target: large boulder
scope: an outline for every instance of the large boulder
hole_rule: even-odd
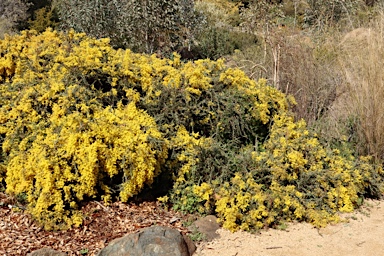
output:
[[[150,227],[145,228],[136,233],[130,234],[114,240],[106,247],[99,252],[98,256],[106,256],[110,255],[119,256],[140,256],[144,255],[149,256],[191,256],[196,248],[189,242],[191,241],[186,242],[187,237],[184,237],[179,231],[167,227],[157,226]]]

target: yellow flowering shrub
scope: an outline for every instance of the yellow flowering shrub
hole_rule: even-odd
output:
[[[107,39],[97,40],[72,31],[65,33],[49,29],[40,34],[33,30],[0,40],[0,182],[9,194],[26,196],[27,208],[34,218],[48,229],[64,228],[82,223],[80,208],[84,201],[95,199],[127,201],[133,196],[150,187],[153,195],[161,194],[164,187],[172,187],[167,196],[160,198],[164,202],[171,202],[177,209],[188,212],[212,213],[216,212],[225,227],[231,230],[247,230],[276,225],[281,221],[293,220],[308,221],[320,226],[336,219],[336,211],[350,211],[359,205],[364,196],[380,196],[383,171],[370,165],[368,159],[355,159],[350,153],[326,148],[307,129],[303,121],[295,122],[289,114],[289,105],[295,101],[267,84],[265,80],[253,81],[240,70],[226,68],[223,61],[200,60],[192,62],[182,62],[176,53],[169,60],[135,53],[129,50],[114,50]]]
[[[351,154],[341,155],[340,151],[325,148],[314,135],[309,132],[304,121],[294,122],[293,118],[285,113],[275,116],[268,140],[263,145],[262,150],[256,151],[250,150],[244,153],[252,156],[252,166],[246,171],[238,172],[227,182],[216,189],[219,199],[215,202],[218,215],[225,228],[233,231],[240,230],[259,229],[265,226],[275,226],[284,221],[306,221],[312,223],[316,226],[322,227],[331,222],[335,222],[339,220],[337,212],[350,212],[359,206],[365,196],[380,197],[383,191],[383,181],[382,170],[369,164],[368,159],[355,159]]]
[[[150,104],[144,103],[145,108],[161,125],[161,130],[170,137],[169,146],[172,150],[166,166],[169,171],[173,173],[175,181],[172,192],[169,198],[176,209],[188,212],[199,212],[210,213],[214,211],[214,193],[208,187],[201,191],[201,186],[215,181],[219,184],[229,179],[240,165],[238,161],[247,162],[242,159],[236,159],[236,154],[244,145],[260,143],[268,136],[273,116],[280,111],[287,111],[291,102],[280,92],[267,85],[265,80],[253,81],[238,69],[225,69],[220,61],[199,60],[181,65],[181,77],[176,80],[182,82],[176,88],[172,86],[154,90],[161,90],[161,95]],[[195,75],[197,71],[199,76]]]
[[[152,118],[136,108],[132,102],[126,106],[119,105],[116,109],[107,108],[95,111],[92,116],[85,116],[81,113],[77,112],[58,118],[55,111],[46,123],[47,128],[39,130],[33,134],[35,138],[28,147],[20,148],[25,139],[19,144],[19,151],[10,149],[16,155],[8,161],[6,182],[7,186],[7,193],[16,194],[27,193],[29,205],[29,211],[49,229],[62,222],[68,225],[78,225],[83,222],[78,213],[78,203],[87,198],[96,198],[101,194],[107,201],[112,197],[112,189],[119,189],[120,200],[126,201],[133,195],[137,194],[146,183],[152,183],[153,179],[160,171],[160,165],[165,157],[165,150],[153,143],[150,139],[161,139],[161,135],[158,131]],[[109,184],[115,177],[120,175],[122,179],[117,185]]]
[[[80,203],[91,198],[102,198],[107,202],[117,195],[123,202],[140,192],[145,184],[151,184],[156,176],[161,172],[161,167],[167,157],[167,144],[154,119],[143,110],[138,108],[139,93],[132,89],[119,87],[118,79],[125,74],[116,67],[118,63],[109,61],[122,55],[110,47],[107,40],[96,40],[88,38],[83,34],[76,34],[72,32],[65,34],[49,30],[41,34],[26,30],[20,36],[8,37],[0,42],[1,98],[0,116],[2,143],[2,166],[6,170],[0,173],[6,184],[6,192],[15,195],[26,193],[28,204],[28,211],[48,229],[63,228],[83,223],[79,210]]]
[[[66,227],[82,223],[79,208],[82,202],[91,198],[101,198],[107,202],[116,197],[125,202],[142,190],[146,184],[151,185],[160,174],[166,173],[173,178],[173,193],[168,197],[182,208],[198,209],[203,212],[212,207],[213,191],[209,182],[201,183],[203,179],[213,180],[218,177],[226,180],[233,171],[214,174],[223,160],[212,162],[212,156],[225,154],[229,150],[267,137],[273,114],[280,109],[287,109],[288,102],[281,93],[266,85],[265,81],[255,82],[245,76],[242,71],[225,68],[223,60],[214,61],[202,60],[184,63],[176,53],[171,59],[161,59],[153,55],[136,54],[129,50],[113,49],[106,38],[97,40],[72,31],[64,33],[48,29],[44,32],[24,31],[19,35],[5,37],[0,43],[0,123],[1,163],[0,180],[5,184],[7,193],[27,195],[28,211],[47,228]],[[211,165],[209,169],[204,168],[205,163]]]

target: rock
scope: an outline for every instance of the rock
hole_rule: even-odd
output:
[[[190,251],[184,238],[179,231],[166,227],[154,226],[152,227],[145,228],[136,233],[130,234],[114,240],[106,247],[99,252],[98,256],[105,256],[109,255],[120,256],[139,256],[143,255],[150,256],[188,256],[192,255],[194,251]]]
[[[67,256],[67,254],[66,253],[57,251],[51,248],[42,248],[27,254],[27,256]]]
[[[196,221],[191,225],[190,231],[195,231],[192,229],[196,229],[199,232],[205,235],[205,240],[210,241],[220,236],[215,232],[220,228],[220,227],[215,216],[211,215],[209,215]]]
[[[185,241],[188,248],[189,254],[192,255],[193,255],[193,254],[196,250],[197,248],[195,244],[192,240],[188,235],[183,234],[183,237]]]

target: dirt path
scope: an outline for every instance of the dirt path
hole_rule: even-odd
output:
[[[290,224],[286,230],[275,230],[271,229],[254,235],[244,232],[231,233],[222,229],[219,230],[220,238],[207,243],[200,244],[195,254],[197,256],[212,256],[216,255],[225,256],[384,256],[384,201],[367,201],[365,206],[361,210],[345,216],[349,219],[349,222],[332,225],[322,229],[317,229],[309,224],[304,223]]]

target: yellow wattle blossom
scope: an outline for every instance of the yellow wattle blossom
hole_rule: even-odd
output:
[[[381,191],[380,182],[384,171],[369,164],[369,159],[355,159],[350,153],[324,147],[318,138],[308,130],[303,120],[295,121],[288,111],[289,104],[294,104],[294,99],[267,85],[266,79],[254,81],[238,69],[226,69],[223,61],[200,60],[193,62],[182,62],[176,53],[168,60],[110,47],[108,39],[95,40],[73,30],[66,33],[48,30],[40,34],[34,31],[25,31],[18,35],[5,37],[0,43],[0,134],[1,138],[0,181],[6,181],[6,192],[15,195],[24,194],[28,201],[28,211],[47,228],[63,228],[81,224],[82,218],[79,206],[84,200],[101,199],[107,203],[116,198],[125,201],[137,194],[163,171],[173,179],[174,185],[168,199],[183,211],[207,213],[216,212],[225,227],[233,231],[240,229],[249,230],[278,225],[280,221],[294,220],[307,221],[319,226],[337,220],[336,211],[350,211],[356,207],[367,191]]]
[[[232,231],[243,229],[257,229],[270,225],[276,225],[281,221],[288,221],[292,220],[307,221],[319,227],[323,227],[328,223],[340,221],[337,212],[350,212],[358,206],[362,191],[366,189],[367,183],[361,181],[372,179],[371,172],[378,173],[380,169],[375,170],[372,165],[367,164],[366,159],[361,159],[357,161],[354,157],[342,156],[340,150],[330,150],[324,147],[315,136],[307,130],[304,121],[294,122],[293,118],[284,112],[274,116],[274,123],[271,129],[268,140],[263,145],[262,151],[253,151],[250,155],[253,160],[254,169],[247,173],[235,173],[229,183],[225,183],[219,191],[219,198],[216,202],[216,211],[223,225]],[[264,171],[266,176],[260,176]]]

